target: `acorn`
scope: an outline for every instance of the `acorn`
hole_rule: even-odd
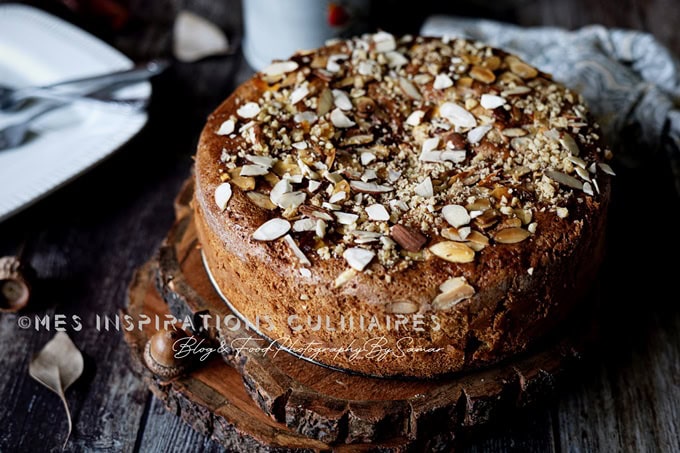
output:
[[[172,379],[186,372],[189,367],[189,360],[186,358],[177,358],[175,344],[177,341],[187,337],[187,334],[181,329],[163,330],[157,332],[147,341],[144,351],[144,360],[148,368],[156,375],[164,379]]]
[[[30,269],[23,265],[17,257],[12,256],[0,257],[0,312],[16,312],[22,309],[28,304],[31,290],[29,280]]]

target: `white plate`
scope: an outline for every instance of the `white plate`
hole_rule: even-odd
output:
[[[90,105],[73,105],[55,110],[36,120],[31,130],[36,136],[20,147],[0,152],[0,221],[31,204],[97,164],[125,143],[143,127],[147,120],[147,113]],[[131,67],[132,61],[105,43],[76,27],[37,9],[20,5],[0,5],[0,84],[12,86],[41,85],[78,77],[114,71]],[[135,86],[135,97],[150,97],[151,85],[146,82]],[[0,128],[16,120],[16,115],[0,114]]]

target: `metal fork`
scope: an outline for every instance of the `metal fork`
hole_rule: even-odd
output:
[[[0,151],[17,147],[25,142],[32,122],[39,117],[51,111],[68,105],[68,103],[62,102],[50,102],[39,104],[31,113],[21,120],[0,130]],[[106,102],[108,106],[128,109],[134,111],[144,108],[147,104],[147,100],[127,100],[125,101],[112,101]]]

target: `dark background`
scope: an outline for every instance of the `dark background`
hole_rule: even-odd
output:
[[[25,314],[80,315],[85,329],[69,333],[86,358],[86,374],[66,393],[74,420],[74,431],[67,447],[68,451],[220,451],[218,446],[196,433],[164,409],[130,370],[127,350],[120,334],[94,330],[95,314],[114,315],[125,303],[127,285],[134,269],[151,257],[173,221],[172,201],[183,180],[189,176],[193,151],[205,116],[251,72],[240,57],[177,65],[155,81],[148,124],[140,134],[104,163],[66,187],[0,225],[0,254],[13,254],[22,246],[25,260],[35,268],[40,279],[33,301]],[[461,451],[680,451],[680,309],[675,282],[678,266],[666,266],[652,257],[669,255],[671,263],[680,250],[673,223],[679,206],[664,153],[649,149],[649,159],[636,169],[619,168],[610,225],[609,256],[602,278],[601,342],[557,396],[543,405],[502,420],[484,431],[461,438]],[[375,2],[371,19],[374,26],[398,33],[416,33],[423,19],[434,12],[490,18],[527,25],[555,25],[572,28],[594,23],[645,30],[680,55],[680,2],[669,0],[539,0],[450,2],[425,0]],[[15,314],[0,314],[0,451],[59,451],[68,425],[59,399],[27,376],[28,362],[55,332],[18,329]],[[171,23],[177,11],[186,7],[213,20],[235,38],[240,35],[240,4],[233,0],[131,0],[124,2],[55,2],[41,2],[40,6],[90,30],[138,61],[169,53]]]

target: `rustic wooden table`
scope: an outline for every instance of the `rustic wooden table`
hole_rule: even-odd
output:
[[[86,357],[85,374],[66,394],[74,419],[74,431],[66,448],[70,451],[221,451],[218,445],[187,427],[179,418],[165,410],[130,369],[128,352],[119,332],[95,330],[96,316],[113,315],[125,304],[127,285],[135,268],[151,258],[173,220],[172,199],[191,169],[191,156],[206,114],[251,72],[240,57],[190,65],[178,65],[155,81],[149,123],[139,135],[96,169],[27,210],[0,225],[0,254],[13,254],[23,243],[25,259],[36,269],[40,284],[30,308],[20,315],[79,315],[84,328],[68,333]],[[553,399],[460,440],[461,451],[679,451],[680,445],[680,312],[676,292],[677,267],[655,264],[653,257],[667,252],[671,262],[680,250],[680,240],[669,224],[679,208],[665,156],[648,149],[650,158],[641,168],[619,172],[611,218],[609,258],[602,275],[603,308],[601,318],[601,340],[584,365]],[[467,7],[438,5],[435,0],[427,0],[411,15],[412,1],[388,7],[384,1],[376,7],[376,24],[397,32],[414,32],[427,13],[436,11],[492,17],[526,25],[545,24],[576,27],[591,23],[647,30],[680,55],[680,35],[676,31],[680,10],[677,0],[563,0],[518,0],[515,7],[484,7],[485,2],[474,0]],[[19,329],[17,315],[0,313],[0,451],[58,451],[68,426],[59,399],[27,376],[30,358],[54,335],[54,329]],[[133,21],[124,34],[115,37],[98,29],[94,30],[138,60],[168,50],[167,26],[179,3],[216,20],[220,26],[239,34],[240,15],[238,2],[185,1],[169,3],[132,0]],[[149,16],[161,28],[149,28]]]

